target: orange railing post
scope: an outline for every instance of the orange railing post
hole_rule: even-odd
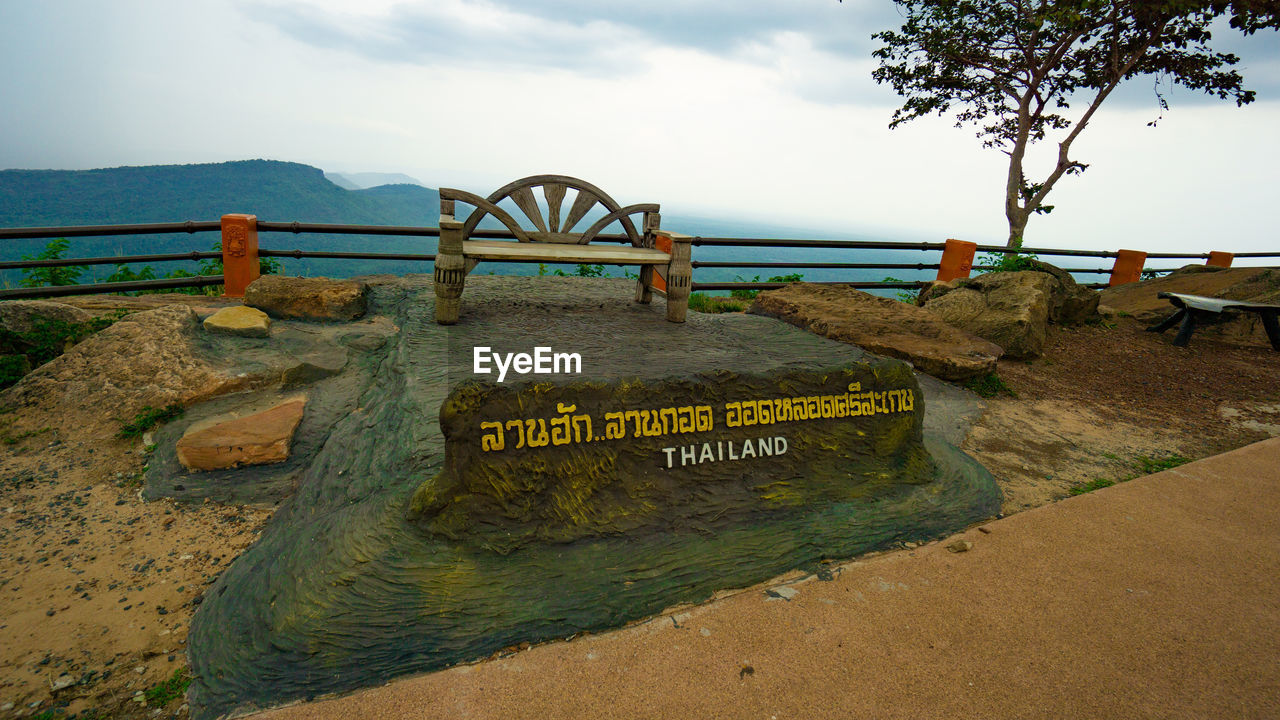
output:
[[[222,249],[224,276],[224,297],[242,298],[248,285],[259,277],[258,241],[257,220],[256,215],[244,214],[228,214],[221,217]]]
[[[969,278],[977,245],[976,243],[947,238],[936,280],[944,282],[959,278]]]
[[[1222,252],[1218,251],[1210,251],[1206,265],[1226,268],[1230,268],[1234,257],[1233,253]]]
[[[1139,250],[1118,250],[1108,286],[1114,286],[1140,281],[1147,254]]]

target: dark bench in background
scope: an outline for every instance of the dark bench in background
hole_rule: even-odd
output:
[[[1180,330],[1172,344],[1176,346],[1186,346],[1197,325],[1217,320],[1223,313],[1231,311],[1254,312],[1260,316],[1268,338],[1274,350],[1280,351],[1280,324],[1277,320],[1277,315],[1280,311],[1280,305],[1257,303],[1166,292],[1161,292],[1157,297],[1167,299],[1178,309],[1172,316],[1158,324],[1146,329],[1153,332],[1162,332],[1181,322]]]

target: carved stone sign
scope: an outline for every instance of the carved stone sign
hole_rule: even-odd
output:
[[[414,493],[411,515],[431,533],[505,553],[532,542],[567,542],[583,537],[658,529],[711,529],[760,519],[762,514],[800,511],[819,503],[843,502],[895,486],[928,482],[933,468],[921,442],[922,396],[908,365],[880,360],[822,370],[784,370],[758,376],[723,372],[662,381],[538,383],[510,386],[470,381],[454,392],[441,408],[441,423],[446,442],[446,468]]]

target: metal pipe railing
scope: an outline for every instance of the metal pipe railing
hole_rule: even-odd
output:
[[[221,258],[223,253],[214,251],[201,252],[194,251],[186,253],[80,258],[38,260],[6,261],[0,262],[0,270],[42,267],[57,267],[99,265],[104,264],[122,264],[138,262],[193,261]]]
[[[692,291],[709,290],[753,290],[774,289],[784,287],[790,283],[782,282],[745,282],[701,283],[695,282],[691,284]],[[875,282],[853,281],[805,281],[811,284],[838,285],[862,289],[882,288],[887,289],[915,289],[927,284],[926,282]]]
[[[77,295],[124,292],[140,290],[146,290],[212,286],[224,284],[223,275],[215,276],[196,276],[181,278],[167,278],[151,280],[85,284],[30,288],[0,289],[0,299],[57,297]]]
[[[187,233],[223,230],[227,217],[221,221],[13,228],[0,228],[0,239],[17,239]],[[694,236],[692,245],[719,247],[816,248],[856,250],[946,250],[949,244],[958,243],[830,240],[790,238],[738,238]],[[0,290],[0,297],[52,297],[75,294],[221,285],[225,276],[200,276],[139,281]],[[433,227],[255,221],[256,232],[419,237],[439,237],[439,228]],[[155,262],[195,261],[222,258],[222,252],[191,252],[124,256],[0,261],[0,270]],[[940,270],[939,263],[868,263],[838,262],[705,260],[692,262],[693,268],[828,269]],[[423,253],[384,253],[258,249],[258,257],[273,257],[434,262],[436,255]],[[1100,251],[984,245],[960,243],[981,252],[997,254],[1024,253],[1049,256],[1115,258],[1131,251]],[[771,289],[786,284],[777,282],[694,282],[693,290]],[[922,286],[925,281],[879,282],[818,281],[822,284],[834,284],[860,288],[910,289]],[[1214,260],[1209,253],[1147,253],[1145,258]],[[476,229],[471,235],[476,238],[513,239],[513,234],[506,230]],[[1251,252],[1233,254],[1240,258],[1280,257],[1280,252]],[[1109,274],[1114,270],[1105,268],[1071,268],[1068,273]],[[597,239],[610,242],[630,242],[625,234],[601,234]],[[556,265],[578,264],[527,259],[504,262]],[[1144,269],[1148,273],[1169,273],[1175,269]],[[992,265],[975,265],[973,269],[984,270],[995,269]],[[1102,282],[1085,286],[1106,287]]]
[[[10,228],[0,228],[0,239],[28,239],[66,237],[181,233],[190,233],[220,230],[221,225],[220,221],[184,221],[186,222],[168,223],[44,227]]]

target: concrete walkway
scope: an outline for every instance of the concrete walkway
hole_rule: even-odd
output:
[[[771,598],[763,585],[619,631],[536,647],[503,659],[395,681],[386,686],[261,714],[261,719],[348,718],[902,718],[1280,718],[1280,437],[1205,460],[999,520],[942,542],[846,563],[829,583],[808,578],[773,590],[790,598]],[[971,551],[955,554],[944,547],[958,537],[973,543]]]

